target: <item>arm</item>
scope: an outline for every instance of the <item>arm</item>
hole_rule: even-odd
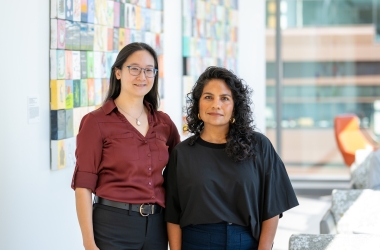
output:
[[[76,203],[76,207],[77,215],[81,230],[84,248],[87,250],[99,250],[95,243],[93,230],[92,215],[92,201],[91,190],[84,188],[76,188],[75,191]]]
[[[169,222],[167,224],[167,229],[169,242],[169,246],[171,250],[181,250],[182,236],[182,232],[180,227],[178,224],[174,224]]]
[[[262,169],[264,183],[263,188],[264,188],[263,193],[261,212],[262,212],[262,221],[259,245],[258,250],[271,249],[277,228],[279,218],[282,217],[282,213],[298,205],[298,202],[289,178],[287,174],[285,166],[273,147],[268,138],[261,134],[261,152],[263,152],[260,158],[260,162]]]
[[[76,159],[77,159],[72,181],[71,186],[75,191],[76,205],[77,215],[82,234],[83,244],[86,250],[98,250],[94,240],[92,214],[92,193],[95,193],[98,177],[98,169],[102,158],[103,140],[97,121],[91,112],[82,118],[77,138]]]
[[[170,154],[175,146],[180,142],[180,136],[177,129],[175,125],[171,120],[169,116],[168,118],[170,121],[170,133],[167,144],[169,147],[168,146],[169,154]]]
[[[272,246],[277,228],[278,223],[279,219],[279,216],[278,215],[267,220],[263,221],[262,226],[260,237],[258,250],[268,250],[272,249]]]

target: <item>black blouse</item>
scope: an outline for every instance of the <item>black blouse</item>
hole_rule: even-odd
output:
[[[251,227],[253,237],[259,241],[262,222],[298,205],[298,202],[283,163],[275,151],[269,140],[262,134],[256,132],[255,137],[257,144],[256,157],[240,162],[234,162],[232,158],[228,157],[224,151],[226,144],[215,144],[207,142],[199,138],[193,146],[188,145],[188,139],[177,145],[172,152],[165,173],[166,199],[166,206],[165,217],[167,222],[178,224],[182,227],[189,225],[227,222]]]

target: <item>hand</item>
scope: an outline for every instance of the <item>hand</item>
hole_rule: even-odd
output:
[[[85,250],[100,250],[96,245],[92,248],[85,248]]]
[[[257,249],[262,250],[271,250],[272,249],[272,245],[268,246],[259,246],[259,248]]]
[[[85,250],[101,250],[96,246],[95,242],[91,242],[93,243],[84,243],[84,246]]]
[[[101,250],[95,245],[91,246],[93,247],[85,247],[85,250]]]

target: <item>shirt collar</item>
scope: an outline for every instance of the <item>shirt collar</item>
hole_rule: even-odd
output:
[[[152,104],[145,100],[144,101],[144,105],[148,110],[148,112],[152,114],[153,112],[153,108]]]
[[[110,100],[107,100],[105,104],[102,107],[102,108],[107,116],[109,114],[116,108],[116,106],[113,99],[108,99]]]
[[[116,107],[116,104],[115,104],[113,99],[111,99],[107,101],[106,102],[102,107],[106,115],[110,114]],[[152,104],[145,100],[144,101],[144,105],[148,110],[148,112],[152,114],[153,108]]]

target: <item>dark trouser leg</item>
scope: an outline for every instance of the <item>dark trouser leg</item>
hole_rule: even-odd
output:
[[[147,228],[145,240],[142,250],[167,250],[168,248],[168,241],[166,227],[166,223],[164,220],[164,213],[160,213],[160,214],[149,215],[147,218]]]
[[[146,217],[142,217],[139,213],[133,212],[129,214],[127,210],[120,209],[98,204],[94,204],[93,215],[93,225],[95,241],[98,248],[102,250],[118,250],[141,249],[145,241],[146,221]]]

